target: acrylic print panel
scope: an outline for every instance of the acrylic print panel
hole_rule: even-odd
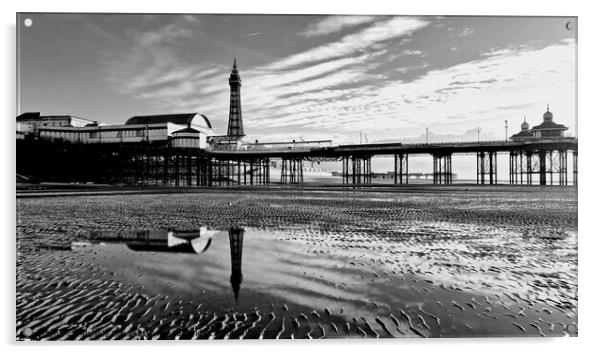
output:
[[[378,338],[399,337],[528,337],[577,335],[577,148],[576,83],[577,19],[573,17],[542,17],[221,15],[21,13],[17,15],[18,90],[17,143],[17,222],[16,339],[23,340]]]

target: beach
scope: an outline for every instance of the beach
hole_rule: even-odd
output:
[[[578,332],[577,261],[577,191],[576,187],[534,186],[426,186],[350,188],[338,187],[293,187],[109,189],[45,190],[17,193],[17,223],[16,336],[17,340],[68,339],[187,339],[425,337],[576,336]]]

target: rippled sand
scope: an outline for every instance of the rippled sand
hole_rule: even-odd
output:
[[[496,336],[554,336],[577,335],[577,202],[575,189],[547,188],[470,188],[406,189],[399,191],[260,190],[204,191],[198,193],[43,197],[17,200],[17,339],[250,338],[417,337]],[[127,242],[128,236],[140,231],[195,230],[206,226],[212,242],[197,254],[134,250]],[[244,230],[241,265],[234,271],[228,230],[235,226]],[[236,298],[233,283],[240,283]]]

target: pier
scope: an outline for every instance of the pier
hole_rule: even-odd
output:
[[[414,156],[429,155],[433,160],[433,184],[453,184],[452,155],[473,155],[475,159],[475,174],[477,184],[498,185],[498,171],[502,168],[508,168],[511,184],[568,185],[568,156],[573,158],[573,185],[577,184],[577,160],[578,140],[574,138],[553,138],[534,141],[509,142],[499,141],[455,143],[409,144],[397,143],[326,146],[318,147],[300,144],[295,149],[281,148],[276,145],[272,148],[228,150],[205,150],[190,148],[175,148],[159,143],[150,142],[139,144],[118,143],[104,144],[88,144],[24,139],[18,142],[18,172],[24,175],[53,178],[58,181],[145,185],[188,186],[266,185],[270,183],[270,161],[281,160],[280,184],[303,184],[303,163],[313,161],[341,161],[341,184],[364,185],[372,183],[371,160],[375,157],[393,157],[394,184],[407,184],[411,182],[411,161]],[[509,154],[508,166],[500,166],[497,161],[499,154]]]

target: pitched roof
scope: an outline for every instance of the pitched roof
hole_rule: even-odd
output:
[[[522,137],[532,137],[533,135],[534,134],[530,131],[526,130],[523,130],[511,136],[511,138]]]
[[[538,130],[542,130],[557,129],[566,130],[569,128],[561,124],[558,124],[552,121],[544,121],[544,122],[538,125],[531,128],[531,131]]]
[[[184,114],[176,114],[156,115],[140,116],[136,116],[129,118],[124,125],[142,124],[171,123],[185,125],[189,125],[197,114],[198,113],[188,113]],[[199,114],[204,120],[208,128],[212,128],[211,124],[208,119],[205,115]]]
[[[17,122],[18,121],[38,120],[40,120],[40,112],[26,112],[16,117]]]
[[[46,121],[50,121],[70,119],[76,119],[87,122],[93,123],[95,121],[84,118],[68,115],[46,115],[42,116],[40,112],[27,112],[17,116],[17,121],[28,121],[33,120]]]

